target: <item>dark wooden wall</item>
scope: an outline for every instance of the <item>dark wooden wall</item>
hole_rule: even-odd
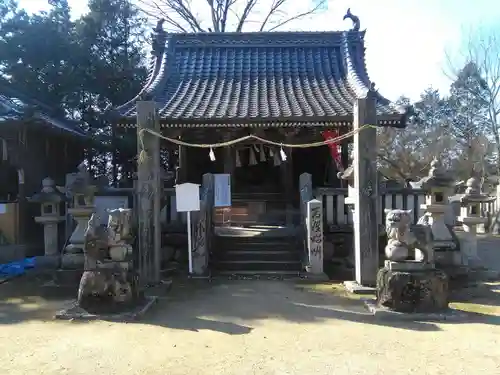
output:
[[[41,183],[44,178],[49,177],[53,178],[58,185],[64,185],[66,174],[75,171],[78,164],[83,160],[84,146],[82,141],[69,136],[65,133],[55,132],[39,124],[15,122],[17,123],[4,123],[0,129],[0,135],[7,143],[7,160],[1,162],[0,167],[3,175],[8,176],[10,189],[15,186],[16,194],[10,197],[11,201],[18,201],[20,206],[19,226],[21,241],[37,249],[43,250],[43,227],[34,221],[34,217],[40,215],[40,205],[33,203],[29,203],[25,200],[41,190]],[[24,170],[24,185],[18,185],[18,170]]]

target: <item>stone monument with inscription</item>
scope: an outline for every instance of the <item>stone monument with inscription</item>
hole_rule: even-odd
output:
[[[325,277],[323,270],[323,225],[322,202],[318,200],[314,199],[307,202],[306,210],[307,214],[306,219],[307,237],[307,243],[308,261],[305,268],[308,273],[316,277]]]

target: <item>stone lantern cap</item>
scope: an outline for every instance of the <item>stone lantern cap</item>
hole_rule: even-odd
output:
[[[91,176],[87,168],[83,162],[78,166],[78,171],[74,180],[71,184],[68,185],[68,191],[74,194],[82,194],[86,195],[95,193],[97,189]]]
[[[424,189],[441,188],[451,188],[454,184],[454,180],[447,172],[443,170],[441,164],[437,158],[434,158],[430,165],[431,167],[427,176],[421,179],[418,184]]]
[[[29,201],[35,203],[59,203],[67,200],[67,197],[62,192],[58,190],[55,184],[55,181],[49,177],[42,180],[42,190],[38,193],[29,198]]]
[[[466,183],[467,189],[466,187],[465,194],[461,197],[460,202],[465,205],[469,203],[483,203],[492,201],[497,198],[495,198],[481,192],[481,183],[478,177],[473,177],[468,179]]]

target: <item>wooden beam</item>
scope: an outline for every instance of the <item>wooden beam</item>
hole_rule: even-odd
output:
[[[377,207],[378,209],[378,187],[376,162],[377,158],[376,128],[367,128],[354,135],[354,178],[355,202],[353,218],[354,224],[355,258],[355,275],[357,284],[364,286],[374,286],[379,265]],[[358,99],[354,109],[353,131],[367,124],[376,124],[376,115],[375,100],[371,91],[366,98]]]
[[[156,112],[156,103],[152,101],[138,101],[137,109],[138,152],[139,156],[137,173],[138,177],[137,190],[138,199],[137,200],[138,206],[136,211],[138,216],[138,241],[140,284],[143,288],[147,284],[160,283],[160,265],[161,259],[160,255],[161,247],[160,204],[160,138],[147,132],[142,133],[142,129],[150,129],[159,132],[159,123]]]

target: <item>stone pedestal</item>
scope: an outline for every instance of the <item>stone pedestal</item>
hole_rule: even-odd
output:
[[[460,200],[461,206],[461,214],[457,220],[462,223],[464,231],[459,237],[460,241],[460,245],[462,265],[475,268],[482,266],[482,262],[478,255],[477,248],[477,236],[480,226],[484,226],[488,222],[488,218],[482,215],[481,206],[482,203],[490,202],[495,199],[481,192],[481,183],[478,178],[472,177],[466,181],[467,188],[464,195]]]
[[[35,217],[35,222],[39,223],[44,225],[44,258],[46,258],[45,262],[46,266],[55,267],[59,266],[60,256],[58,237],[58,226],[59,222],[63,221],[65,217],[47,217],[42,216],[40,217]]]
[[[465,231],[458,236],[460,243],[460,248],[462,265],[475,268],[482,266],[482,262],[478,254],[478,248],[477,229],[476,224],[483,223],[488,219],[484,218],[460,217],[458,218],[462,223]]]
[[[453,179],[448,172],[443,169],[438,159],[434,159],[431,163],[431,167],[427,176],[423,178],[420,182],[421,187],[427,190],[425,203],[420,206],[426,213],[419,219],[418,224],[424,225],[431,228],[433,240],[433,246],[435,253],[435,262],[441,267],[447,268],[452,267],[456,267],[461,265],[461,256],[451,226],[446,224],[445,216],[449,208],[449,197],[453,190]]]
[[[62,257],[62,268],[83,268],[84,264],[84,252],[85,232],[87,228],[88,222],[94,210],[94,206],[89,206],[85,207],[77,207],[68,209],[68,213],[73,217],[77,224],[69,240],[69,244],[65,247],[65,252]]]
[[[108,210],[108,225],[105,229],[99,225],[99,218],[94,213],[89,221],[84,237],[85,243],[85,270],[80,281],[78,296],[78,306],[89,312],[96,313],[113,313],[127,309],[135,305],[142,297],[138,287],[138,275],[132,268],[133,249],[131,243],[133,239],[130,232],[132,218],[131,209],[120,209]]]
[[[428,264],[416,262],[396,262],[386,261],[385,266],[378,271],[377,278],[376,294],[378,306],[397,312],[408,313],[435,313],[445,311],[448,307],[448,299],[449,295],[448,286],[448,276],[442,271],[434,268]]]

